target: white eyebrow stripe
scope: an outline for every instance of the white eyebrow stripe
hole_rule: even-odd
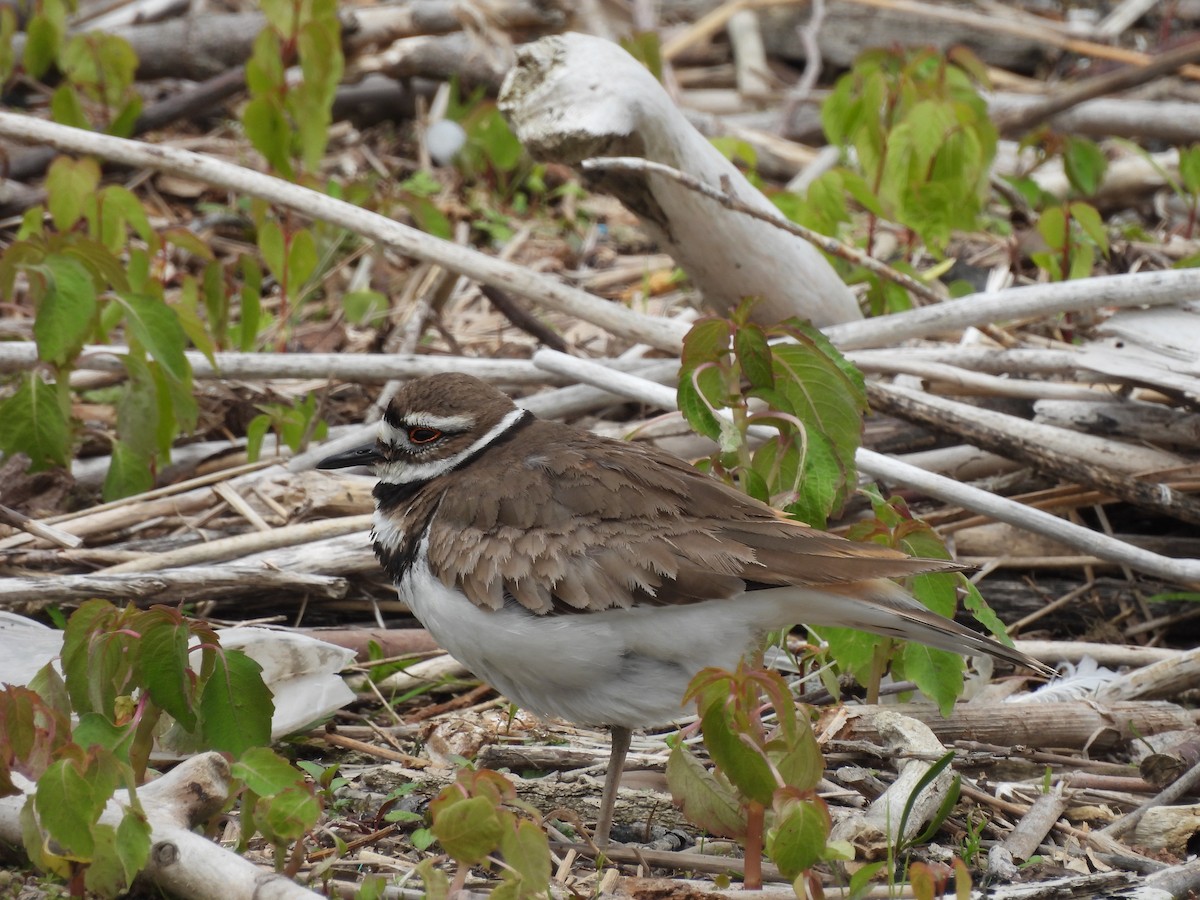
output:
[[[377,471],[380,481],[395,484],[408,484],[431,480],[454,469],[475,454],[490,444],[531,414],[526,410],[518,407],[506,414],[495,426],[465,449],[451,457],[419,464],[387,463],[378,466]]]
[[[460,432],[469,430],[476,425],[476,417],[467,415],[439,416],[423,412],[417,412],[406,416],[405,421],[408,425],[433,428],[445,431]]]

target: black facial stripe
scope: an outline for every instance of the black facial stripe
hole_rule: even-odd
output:
[[[534,414],[526,410],[510,427],[495,438],[490,442],[462,460],[449,471],[458,471],[467,467],[480,458],[483,453],[492,448],[501,446],[511,440],[521,431],[535,420]]]
[[[428,482],[424,481],[398,484],[380,481],[375,486],[372,493],[378,509],[384,512],[390,512],[409,499]]]
[[[454,468],[428,479],[398,484],[378,481],[373,491],[378,510],[385,515],[400,515],[400,508],[429,485],[450,472],[462,469],[476,460],[490,447],[501,445],[534,420],[532,413],[525,411],[509,428],[483,447],[459,462]],[[425,508],[429,510],[420,521],[408,522],[401,545],[393,549],[384,547],[380,542],[373,543],[376,556],[393,581],[399,582],[415,562],[422,542],[441,501],[428,504]],[[440,490],[445,491],[444,485]]]

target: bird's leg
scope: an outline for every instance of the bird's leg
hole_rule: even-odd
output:
[[[594,834],[595,843],[602,849],[607,846],[613,821],[618,789],[621,779],[624,764],[631,742],[632,730],[627,727],[614,725],[609,727],[611,744],[610,758],[605,780],[598,819]]]

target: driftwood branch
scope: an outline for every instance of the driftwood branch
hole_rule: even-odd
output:
[[[141,143],[69,127],[13,113],[0,113],[0,136],[28,143],[46,143],[61,151],[93,155],[128,166],[169,173],[274,203],[313,218],[321,219],[415,258],[432,261],[455,273],[508,290],[540,304],[590,322],[630,340],[677,352],[687,327],[684,323],[640,314],[561,283],[526,268],[438,238],[321,193],[203,155],[175,148]]]
[[[578,33],[545,38],[517,50],[517,62],[506,78],[499,100],[517,135],[535,158],[573,164],[590,157],[636,156],[674,168],[778,219],[783,216],[737,169],[694,129],[654,77],[625,51],[611,42]],[[765,322],[800,314],[821,326],[861,318],[856,299],[822,256],[811,245],[782,232],[771,223],[728,216],[718,203],[654,172],[603,172],[594,185],[621,200],[688,273],[710,307],[727,312],[749,295],[763,298],[755,313]]]

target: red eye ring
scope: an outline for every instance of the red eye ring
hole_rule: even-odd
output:
[[[437,429],[425,426],[410,426],[407,430],[406,434],[409,442],[415,445],[429,444],[439,439],[443,436],[443,432]]]

